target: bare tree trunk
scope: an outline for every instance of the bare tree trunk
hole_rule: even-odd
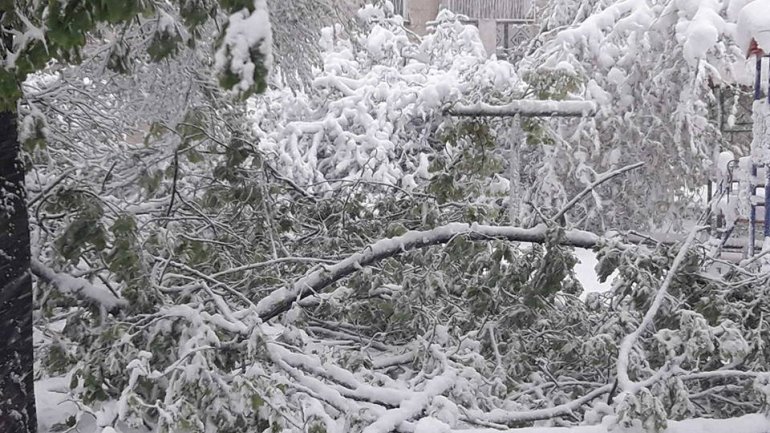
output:
[[[16,113],[3,111],[0,115],[0,432],[7,433],[37,432],[34,390],[32,328],[32,317],[33,301],[30,268],[30,244],[29,225],[24,184],[24,169],[19,157],[20,147],[17,134]]]

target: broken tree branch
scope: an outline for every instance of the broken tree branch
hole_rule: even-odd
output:
[[[592,191],[598,186],[617,176],[642,166],[646,163],[643,162],[639,162],[604,174],[578,194],[563,207],[551,220],[553,222],[557,221],[577,203]]]
[[[112,311],[118,308],[126,305],[126,301],[119,298],[107,288],[98,286],[83,278],[76,278],[69,275],[58,273],[44,264],[37,260],[31,259],[30,268],[33,274],[40,280],[53,285],[63,293],[78,296],[103,307],[108,311]]]
[[[594,116],[597,111],[597,104],[592,101],[570,101],[536,100],[516,100],[504,105],[493,105],[481,102],[470,105],[458,104],[448,109],[448,114],[456,116],[479,117],[483,116],[494,117],[510,117],[517,115],[524,117],[581,117]]]
[[[620,345],[617,361],[617,379],[619,384],[619,388],[624,392],[634,393],[643,386],[641,382],[635,382],[630,379],[628,372],[628,368],[630,360],[630,354],[634,345],[642,334],[651,324],[668,292],[668,289],[691,247],[695,239],[696,235],[703,227],[696,226],[691,231],[687,239],[681,247],[670,268],[663,282],[638,327],[632,332],[624,337]]]
[[[319,291],[364,267],[384,259],[395,256],[404,252],[446,243],[459,235],[463,235],[472,240],[507,240],[517,242],[545,243],[547,235],[547,227],[543,224],[527,229],[516,227],[497,226],[457,223],[451,223],[429,230],[408,232],[401,236],[381,240],[331,266],[319,268],[303,277],[291,286],[278,289],[258,302],[256,309],[258,315],[263,321],[267,321],[290,309],[295,302]],[[602,239],[594,233],[577,230],[566,230],[562,244],[584,248],[592,248]]]

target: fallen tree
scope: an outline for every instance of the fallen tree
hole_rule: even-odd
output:
[[[541,224],[529,229],[515,227],[495,226],[473,224],[451,223],[430,230],[420,231],[411,231],[397,237],[381,240],[365,248],[359,253],[354,254],[336,264],[328,266],[321,266],[297,281],[290,287],[277,289],[257,303],[256,312],[263,321],[267,321],[290,309],[294,302],[318,292],[362,268],[389,257],[408,251],[446,243],[458,236],[465,236],[471,240],[498,240],[502,239],[515,242],[545,243],[547,236],[547,225]],[[600,242],[601,238],[596,234],[579,230],[566,230],[561,242],[565,245],[591,249]]]

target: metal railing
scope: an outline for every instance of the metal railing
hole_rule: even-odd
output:
[[[408,8],[409,0],[391,0],[393,4],[395,14],[402,16],[407,22],[409,19],[409,12]]]
[[[521,21],[530,21],[535,19],[535,4],[534,0],[443,0],[442,5],[459,14],[465,15],[472,19],[487,19]]]

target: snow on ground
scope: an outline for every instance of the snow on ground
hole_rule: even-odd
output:
[[[81,433],[149,433],[148,429],[138,429],[129,427],[122,422],[118,422],[115,428],[98,426],[95,417],[87,414],[82,414],[77,422],[77,429],[69,430],[65,426],[69,418],[77,415],[78,409],[77,404],[69,398],[69,379],[64,376],[60,376],[42,379],[35,382],[35,396],[37,407],[38,433],[51,433],[65,431],[75,431]],[[100,424],[103,426],[111,423],[110,419]]]
[[[67,377],[53,377],[40,380],[35,383],[36,400],[38,407],[39,433],[50,433],[57,431],[52,427],[57,424],[65,423],[68,418],[76,414],[77,410],[76,404],[68,399],[69,383]],[[610,290],[612,277],[604,282],[599,282],[595,268],[598,262],[594,251],[581,248],[575,248],[575,255],[578,261],[574,269],[576,276],[585,289],[584,294],[594,292],[602,292]],[[515,430],[523,433],[592,432],[604,432],[601,426],[585,426],[580,428],[564,429],[538,427],[530,429]],[[101,428],[97,426],[94,418],[86,415],[81,418],[78,423],[78,431],[82,433],[103,433]],[[724,430],[711,430],[707,428],[692,430],[677,428],[678,424],[672,424],[667,433],[714,432],[720,432]],[[145,430],[128,429],[124,426],[118,432],[125,433],[145,433]],[[766,430],[755,429],[740,430],[748,432],[770,433],[770,422]]]
[[[661,433],[770,433],[770,419],[761,414],[751,414],[739,417],[727,419],[710,419],[700,418],[677,421],[668,421],[668,427]],[[615,426],[610,421],[612,417],[606,417],[602,423],[597,425],[566,427],[533,427],[505,430],[489,428],[476,428],[460,430],[420,429],[422,425],[433,427],[435,426],[427,423],[421,424],[424,420],[417,424],[417,429],[415,433],[500,433],[608,433],[612,432],[643,433],[641,428],[634,428],[626,429]]]
[[[69,389],[67,379],[63,377],[54,377],[40,380],[35,383],[39,433],[52,433],[57,430],[52,427],[57,424],[65,422],[67,418],[75,415],[77,408],[76,404],[68,400],[67,393]],[[770,433],[770,419],[762,414],[752,414],[723,420],[701,418],[678,421],[668,421],[668,426],[662,433]],[[613,430],[611,417],[607,417],[601,424],[586,426],[562,427],[533,427],[505,430],[486,428],[474,428],[460,430],[464,433],[608,433]],[[98,427],[93,417],[86,415],[80,418],[76,432],[85,433],[150,433],[145,429],[133,429],[119,423],[116,429],[109,427]],[[417,423],[415,433],[446,433],[459,432],[450,428],[445,423],[429,417]],[[591,254],[582,253],[587,259],[591,259]],[[636,433],[641,430],[627,430]],[[583,251],[589,253],[588,249]]]
[[[40,380],[35,383],[35,394],[37,407],[38,429],[40,433],[45,433],[51,431],[53,426],[59,423],[64,423],[69,416],[74,416],[77,411],[77,405],[68,399],[69,385],[65,377],[53,377]]]

